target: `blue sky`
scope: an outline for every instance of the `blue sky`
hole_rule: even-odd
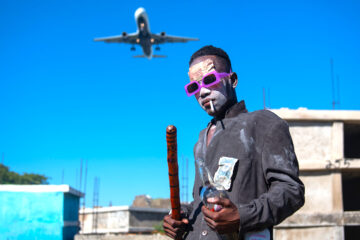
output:
[[[167,125],[174,124],[178,129],[179,164],[183,156],[189,159],[189,195],[194,177],[194,167],[192,151],[200,130],[205,127],[210,119],[200,108],[194,98],[188,98],[182,88],[188,81],[188,62],[191,54],[202,46],[210,44],[223,48],[230,56],[234,71],[238,73],[239,81],[237,92],[239,99],[245,99],[248,109],[252,111],[263,108],[263,87],[266,91],[267,106],[275,109],[283,107],[294,109],[301,107],[312,109],[331,109],[332,94],[330,72],[330,59],[334,58],[334,73],[339,76],[340,104],[335,108],[345,110],[360,110],[360,102],[357,97],[360,79],[360,3],[356,1],[222,1],[164,1],[65,1],[15,1],[5,0],[0,3],[0,153],[4,153],[4,164],[14,171],[39,173],[48,176],[50,184],[60,184],[64,173],[64,183],[78,188],[79,180],[80,159],[88,160],[87,195],[86,204],[91,207],[94,177],[100,177],[100,205],[129,205],[138,194],[148,194],[154,198],[169,196],[166,156],[165,130]],[[152,32],[164,32],[173,35],[201,38],[198,42],[161,45],[160,54],[168,55],[166,59],[133,59],[132,55],[141,54],[140,47],[134,52],[130,51],[130,45],[93,42],[94,38],[136,31],[134,12],[140,5],[147,10]]]

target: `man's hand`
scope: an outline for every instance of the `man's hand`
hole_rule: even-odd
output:
[[[181,239],[181,238],[185,231],[187,227],[189,222],[188,219],[184,218],[180,221],[175,220],[171,218],[171,215],[166,215],[163,220],[163,227],[166,234],[168,236],[174,239]]]
[[[208,203],[214,204],[221,205],[222,209],[216,212],[211,211],[206,207],[202,205],[202,211],[204,215],[205,220],[209,226],[211,228],[215,230],[221,234],[237,232],[239,231],[240,221],[240,216],[237,208],[229,199],[225,198],[207,198]]]

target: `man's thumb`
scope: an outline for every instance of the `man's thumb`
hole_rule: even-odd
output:
[[[189,224],[189,220],[185,218],[183,218],[182,221],[184,224]]]

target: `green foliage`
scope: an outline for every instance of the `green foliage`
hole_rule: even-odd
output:
[[[48,177],[44,176],[45,175],[33,174],[25,173],[22,175],[15,172],[10,171],[8,167],[2,164],[0,164],[0,184],[47,184]]]
[[[160,222],[160,223],[154,226],[154,230],[153,233],[156,233],[165,234],[163,227],[163,221]]]

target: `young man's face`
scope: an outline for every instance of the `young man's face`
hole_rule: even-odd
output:
[[[221,82],[217,84],[210,87],[202,87],[199,92],[195,94],[196,99],[202,108],[211,116],[218,116],[218,114],[222,113],[228,102],[233,100],[234,94],[228,89],[237,86],[231,86],[230,82],[229,77],[223,77]],[[189,69],[189,73],[190,81],[197,81],[201,84],[202,79],[204,75],[215,70],[218,72],[225,72],[225,67],[220,65],[221,61],[218,61],[216,56],[203,56],[195,59],[191,65]],[[211,101],[213,106],[211,106]]]

